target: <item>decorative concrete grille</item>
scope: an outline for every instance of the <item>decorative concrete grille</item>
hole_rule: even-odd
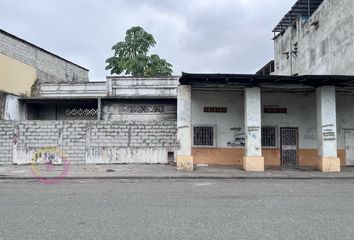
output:
[[[194,146],[214,146],[214,127],[212,126],[195,126],[193,130],[193,137],[194,143],[193,141]]]
[[[270,106],[265,106],[264,109],[264,113],[269,114],[286,114],[288,113],[287,108],[283,108],[276,105],[272,106],[272,105]]]
[[[276,147],[276,127],[262,127],[262,146],[265,147]]]
[[[127,113],[161,113],[165,112],[165,107],[162,105],[124,105],[121,110],[122,112]]]
[[[207,113],[227,113],[227,108],[225,107],[204,107],[204,112]]]
[[[65,114],[68,116],[97,116],[98,114],[98,109],[66,109]]]

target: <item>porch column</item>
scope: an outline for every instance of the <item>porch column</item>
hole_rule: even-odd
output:
[[[177,169],[185,171],[193,171],[193,166],[192,145],[192,141],[191,110],[191,94],[192,90],[190,85],[179,85],[177,91],[178,91],[177,96],[177,138],[179,146],[177,153]]]
[[[252,88],[246,88],[245,91],[245,136],[246,140],[245,147],[245,155],[243,161],[243,167],[245,171],[264,171],[264,159],[262,156],[261,133],[261,92],[259,87]]]
[[[316,92],[317,104],[317,122],[318,162],[318,167],[320,171],[325,172],[340,172],[340,160],[337,155],[337,137],[336,114],[336,92],[334,86],[324,86],[317,88]]]

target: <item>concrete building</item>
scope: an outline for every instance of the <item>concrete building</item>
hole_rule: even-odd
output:
[[[47,149],[59,149],[72,164],[107,164],[130,163],[163,163],[174,162],[178,145],[176,137],[177,129],[176,125],[177,111],[177,87],[178,77],[158,78],[150,79],[126,77],[108,77],[106,81],[96,82],[90,82],[88,78],[88,70],[0,29],[0,111],[1,115],[0,128],[0,164],[30,164],[35,153],[40,150]],[[58,164],[62,162],[63,156],[54,156],[52,161]]]
[[[354,111],[350,104],[354,99],[352,84],[354,78],[354,0],[297,0],[291,9],[274,29],[274,44],[275,60],[270,62],[254,75],[196,74],[183,74],[178,91],[178,137],[181,147],[176,160],[181,162],[180,167],[191,171],[193,164],[228,165],[238,165],[249,171],[263,171],[265,167],[296,167],[301,166],[316,167],[325,172],[340,171],[340,166],[354,166]]]
[[[274,75],[354,75],[354,1],[350,0],[298,0],[292,8],[284,17],[274,29],[275,69]]]

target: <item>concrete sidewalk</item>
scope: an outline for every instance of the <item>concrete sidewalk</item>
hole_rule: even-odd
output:
[[[269,170],[260,173],[256,172],[246,172],[235,167],[196,167],[195,172],[183,172],[177,171],[175,167],[164,165],[70,165],[68,173],[63,177],[66,179],[354,179],[354,168],[344,168],[341,173],[323,173],[309,169],[298,168],[294,169],[289,169]],[[0,166],[0,179],[35,179],[31,165],[25,166]],[[56,166],[51,169],[46,166],[36,166],[38,172],[38,176],[47,179],[51,179],[59,177],[63,170],[63,166]]]

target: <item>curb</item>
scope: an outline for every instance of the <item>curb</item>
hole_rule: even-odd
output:
[[[240,180],[354,180],[354,176],[350,177],[344,177],[346,176],[340,177],[335,176],[333,177],[324,177],[318,176],[310,177],[303,177],[281,176],[231,176],[227,177],[223,176],[89,176],[85,177],[66,177],[62,179],[63,181],[68,180],[129,180],[133,179],[140,180],[184,180]],[[4,176],[0,176],[0,180],[38,180],[33,177],[24,177]],[[52,180],[57,179],[56,177],[43,177],[44,180]]]

